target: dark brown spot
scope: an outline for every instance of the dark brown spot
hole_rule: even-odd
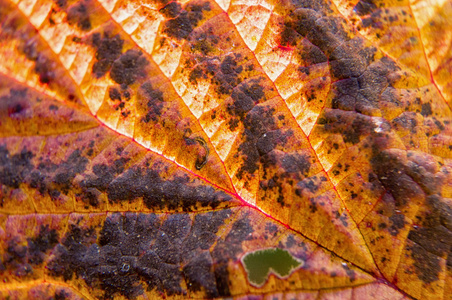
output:
[[[356,5],[354,8],[354,11],[360,16],[368,15],[372,13],[373,11],[377,9],[377,5],[376,5],[374,0],[360,0]]]
[[[257,82],[252,81],[249,83],[242,83],[238,88],[233,91],[231,96],[233,100],[232,104],[228,105],[227,109],[230,114],[239,118],[240,122],[244,119],[246,114],[258,103],[263,100],[265,95],[263,87]],[[236,126],[232,119],[229,123],[230,130],[234,130]]]
[[[104,34],[103,38],[100,33],[94,33],[92,37],[92,42],[97,51],[95,56],[97,61],[94,64],[92,70],[95,76],[99,78],[105,75],[110,69],[113,63],[121,54],[124,41],[120,37],[118,34],[110,38],[108,34]]]
[[[215,207],[222,201],[230,200],[231,198],[222,192],[216,192],[211,186],[197,185],[192,186],[188,184],[190,178],[186,177],[177,177],[172,180],[164,179],[160,177],[158,170],[151,170],[138,167],[134,167],[117,177],[108,185],[107,192],[110,202],[131,201],[142,196],[146,206],[153,209],[158,208],[178,209],[182,208],[185,211],[189,211],[198,205],[205,206]]]
[[[52,249],[58,242],[58,235],[55,229],[49,229],[49,225],[41,225],[38,235],[27,239],[27,246],[25,246],[19,238],[15,237],[7,241],[7,247],[0,263],[0,274],[7,270],[8,270],[18,277],[23,277],[33,273],[33,267],[42,265],[50,249]]]
[[[421,113],[425,118],[425,116],[429,116],[432,115],[432,108],[430,103],[424,103],[423,105],[422,103],[421,109]]]
[[[421,225],[413,228],[408,235],[408,239],[414,242],[414,245],[407,248],[411,251],[411,255],[414,260],[414,265],[416,273],[421,280],[427,284],[439,280],[439,274],[441,271],[441,258],[445,259],[449,262],[451,260],[452,252],[452,208],[442,198],[437,195],[427,196],[426,205],[427,209],[418,216],[421,220]]]
[[[78,28],[84,31],[87,31],[91,29],[91,24],[89,14],[89,0],[85,0],[77,3],[68,8],[67,15],[67,19],[69,24],[76,24]]]
[[[217,232],[231,214],[229,210],[197,214],[193,222],[187,214],[174,214],[167,217],[151,214],[113,214],[106,219],[100,232],[100,236],[97,242],[94,230],[71,224],[68,232],[62,242],[56,248],[54,259],[49,264],[48,268],[52,276],[69,280],[74,276],[83,279],[90,288],[98,288],[102,290],[105,298],[112,298],[121,295],[128,299],[133,299],[144,292],[144,289],[154,290],[171,295],[185,295],[186,291],[182,290],[181,281],[185,280],[189,290],[194,291],[205,290],[209,297],[227,296],[224,288],[217,287],[218,277],[224,278],[221,272],[214,272],[214,262],[206,250],[218,239]]]
[[[181,5],[177,2],[171,2],[159,10],[159,11],[164,17],[169,18],[174,18],[178,16],[180,14],[181,10]]]
[[[193,30],[203,18],[204,11],[209,11],[211,10],[209,1],[202,4],[196,4],[190,3],[185,6],[183,10],[177,9],[174,4],[171,9],[160,11],[164,14],[173,14],[177,13],[177,17],[176,17],[165,22],[163,32],[169,36],[180,40],[182,39],[186,39]]]
[[[149,63],[140,51],[132,49],[127,51],[118,58],[112,65],[110,76],[113,80],[119,84],[124,84],[128,85],[133,84],[136,80],[141,79],[146,77],[146,73],[145,68]]]
[[[25,148],[18,154],[10,155],[10,153],[6,147],[2,145],[0,148],[0,183],[9,187],[14,188],[19,188],[20,184],[25,181],[26,177],[33,168],[33,165],[31,164],[31,160],[34,156],[34,154]]]
[[[152,120],[153,122],[157,122],[159,119],[165,104],[163,97],[163,93],[159,90],[153,88],[150,82],[146,82],[140,86],[139,92],[142,97],[147,100],[147,106],[148,110],[146,114],[142,119],[143,121],[147,123]]]

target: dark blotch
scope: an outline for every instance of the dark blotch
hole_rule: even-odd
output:
[[[94,46],[97,50],[95,56],[97,61],[94,64],[92,70],[95,76],[99,78],[105,75],[110,69],[113,63],[121,54],[124,41],[120,38],[119,33],[113,37],[109,37],[108,33],[103,35],[105,36],[102,38],[100,33],[95,33],[92,37],[92,41]]]
[[[353,43],[347,48],[341,51],[335,50],[336,60],[332,63],[332,67],[337,68],[336,78],[344,79],[332,84],[336,95],[333,100],[333,108],[354,111],[365,114],[379,106],[381,101],[388,101],[398,103],[396,98],[391,94],[392,89],[389,89],[391,81],[389,76],[398,69],[394,62],[388,58],[384,57],[377,61],[373,61],[376,48],[363,48],[360,40]],[[354,67],[352,62],[359,64]],[[342,64],[348,65],[344,68]],[[353,70],[346,70],[351,67]]]
[[[224,223],[225,219],[230,216],[231,212],[228,210],[222,210],[214,213],[212,212],[196,215],[191,231],[189,235],[185,241],[185,249],[189,252],[197,250],[205,250],[209,249],[218,238],[215,234]]]
[[[48,84],[52,82],[56,77],[56,74],[53,70],[54,66],[54,64],[43,55],[39,55],[35,62],[35,64],[34,71],[39,75],[39,79],[41,83]]]
[[[83,201],[88,203],[93,206],[97,206],[99,203],[98,197],[100,196],[100,192],[105,192],[108,186],[114,179],[117,175],[123,173],[125,166],[129,159],[124,157],[122,157],[112,162],[110,165],[102,164],[97,164],[93,166],[93,170],[94,176],[90,175],[80,183],[83,191],[82,198]]]
[[[273,150],[277,145],[279,143],[280,143],[285,140],[285,136],[282,134],[281,130],[273,130],[275,131],[270,131],[264,134],[257,140],[256,145],[258,151],[261,156],[266,154]]]
[[[299,36],[296,31],[292,28],[290,23],[285,23],[280,34],[280,45],[283,46],[294,46],[296,43]]]
[[[301,52],[301,58],[308,66],[323,63],[328,61],[327,57],[318,47],[311,45],[308,47],[304,47],[302,51]]]
[[[330,7],[328,2],[323,1],[295,0],[290,0],[290,3],[296,8],[305,8],[313,10],[318,12],[325,13],[329,13],[333,12]]]
[[[71,187],[72,181],[76,175],[82,172],[86,169],[86,165],[88,164],[88,159],[81,155],[81,151],[77,149],[73,151],[66,161],[59,164],[57,171],[58,171],[53,180],[53,183],[58,187],[65,193],[68,193]]]
[[[243,164],[237,173],[237,176],[240,180],[245,173],[252,174],[258,169],[258,164],[260,156],[257,146],[258,139],[262,137],[267,132],[274,130],[276,130],[275,121],[273,117],[274,109],[269,107],[255,106],[252,110],[248,112],[243,122],[244,128],[244,142],[239,147],[239,152],[245,156]],[[261,151],[266,152],[262,144],[260,145]],[[272,144],[271,147],[273,147],[277,144]]]
[[[414,267],[419,279],[428,284],[438,280],[441,269],[441,258],[446,259],[450,262],[452,254],[452,209],[439,195],[432,195],[427,197],[426,202],[427,211],[420,216],[422,220],[421,226],[414,227],[408,235],[408,239],[416,243],[408,249],[411,250],[411,255],[414,260]]]
[[[50,106],[49,104],[49,110],[50,110],[56,111],[60,108],[56,105],[51,104]]]
[[[161,9],[159,11],[164,17],[169,18],[174,18],[179,15],[179,14],[181,10],[181,5],[177,2],[171,2],[165,6]]]
[[[15,238],[12,239],[7,242],[7,247],[2,260],[2,268],[0,268],[0,273],[6,270],[11,270],[17,277],[23,277],[33,273],[33,266],[39,266],[43,263],[49,252],[58,242],[58,235],[55,229],[49,229],[49,225],[41,225],[38,235],[31,238],[27,238],[28,242],[27,246],[23,245],[19,239]]]
[[[27,88],[21,89],[15,89],[11,88],[9,95],[5,95],[0,97],[0,102],[5,105],[1,110],[6,110],[9,117],[18,120],[23,118],[27,118],[29,115],[29,111],[30,105],[28,99],[30,98],[27,94]]]
[[[359,16],[369,15],[370,14],[375,10],[377,9],[377,7],[373,0],[360,0],[357,4],[354,9]]]
[[[30,238],[28,240],[28,245],[29,261],[31,264],[38,265],[44,261],[46,252],[53,248],[58,242],[59,237],[57,232],[54,228],[50,230],[48,225],[41,225],[39,233],[36,237]]]
[[[439,274],[441,271],[441,258],[429,252],[425,249],[419,245],[416,244],[409,248],[411,251],[411,256],[414,260],[414,267],[419,279],[423,281],[424,283],[429,284],[435,281],[439,280]]]
[[[146,77],[145,67],[150,63],[147,60],[140,51],[131,49],[133,50],[129,50],[120,56],[113,64],[111,69],[110,76],[116,83],[129,85],[134,83],[136,80],[141,79]]]
[[[192,259],[188,264],[184,266],[183,271],[185,279],[186,278],[188,289],[191,291],[198,291],[202,288],[206,291],[207,297],[211,298],[218,297],[219,295],[216,285],[216,279],[213,275],[214,268],[211,256],[208,252],[203,252]]]
[[[424,103],[423,105],[422,103],[421,110],[421,115],[425,117],[425,116],[429,116],[432,115],[432,108],[430,103]]]
[[[60,291],[55,291],[54,299],[57,300],[65,300],[69,298],[70,296],[68,292],[67,294],[67,292],[63,290],[58,290]]]
[[[339,45],[349,40],[348,34],[342,23],[342,18],[331,16],[322,16],[320,12],[317,12],[311,9],[297,9],[291,16],[291,27],[302,36],[307,38],[311,43],[319,48],[327,56]]]
[[[150,82],[146,82],[140,86],[140,92],[147,101],[148,111],[142,120],[147,123],[152,120],[153,122],[157,122],[161,114],[164,107],[164,103],[163,94],[160,90],[153,88]]]
[[[87,255],[88,247],[91,241],[95,240],[96,236],[93,229],[84,229],[72,224],[65,236],[61,244],[58,244],[55,248],[55,259],[49,262],[48,268],[52,276],[62,276],[66,281],[71,279],[74,273],[78,277],[87,278],[91,275],[86,268],[90,262],[94,264],[99,264],[98,260],[93,262],[93,257],[96,251],[92,251],[92,255]],[[85,259],[91,261],[85,261]]]
[[[375,155],[371,160],[372,167],[379,180],[385,188],[393,197],[395,201],[394,204],[397,209],[401,210],[410,200],[412,198],[423,193],[419,186],[406,172],[404,167],[396,156],[384,151],[382,151]]]
[[[239,76],[243,69],[242,65],[238,65],[238,61],[241,59],[241,55],[227,55],[223,60],[220,65],[219,70],[212,69],[214,75],[212,79],[212,83],[216,85],[216,89],[217,93],[221,94],[230,95],[235,87],[240,83]]]
[[[258,103],[264,98],[264,90],[262,86],[257,82],[252,82],[250,83],[244,83],[237,88],[233,91],[231,96],[233,100],[232,104],[228,105],[227,109],[230,114],[239,118],[242,122],[247,112],[248,112]],[[230,130],[234,130],[236,126],[236,122],[230,121],[229,124]],[[233,73],[233,70],[228,70],[228,72]]]
[[[24,106],[22,104],[18,103],[13,103],[13,105],[9,106],[8,109],[8,115],[14,115],[19,114],[24,110]]]
[[[55,78],[55,73],[53,70],[54,64],[47,58],[45,54],[41,53],[37,48],[37,43],[35,42],[24,44],[20,49],[28,59],[35,62],[34,71],[38,74],[40,82],[46,84],[51,83]]]
[[[399,117],[393,119],[392,121],[392,125],[397,129],[404,129],[408,130],[412,133],[416,133],[416,128],[418,125],[418,123],[416,119],[416,113],[412,112],[404,112],[406,113],[402,113]]]
[[[121,101],[121,95],[117,88],[110,88],[109,91],[109,95],[110,99],[114,101],[118,100]]]
[[[29,177],[27,177],[26,182],[29,183],[30,187],[35,188],[43,195],[48,192],[52,199],[56,199],[61,193],[67,194],[74,186],[73,181],[76,175],[85,171],[88,160],[87,158],[81,155],[81,151],[77,149],[73,151],[66,161],[61,161],[58,166],[47,159],[40,163],[35,169],[30,172]]]
[[[91,24],[89,14],[88,4],[83,1],[82,1],[75,4],[68,9],[67,14],[67,19],[69,24],[76,24],[78,28],[84,31],[87,31],[91,29]]]
[[[403,214],[399,214],[395,213],[389,218],[392,223],[388,230],[392,236],[396,236],[399,234],[399,230],[403,229],[405,227],[406,223]]]
[[[189,3],[183,10],[182,9],[176,17],[165,22],[163,32],[169,36],[180,40],[182,39],[186,39],[193,30],[203,18],[203,11],[210,11],[210,3],[207,2],[203,4],[193,4]],[[163,11],[162,14],[175,13],[174,7],[172,11]]]
[[[184,211],[188,211],[197,205],[215,207],[222,201],[226,201],[231,198],[222,192],[216,192],[212,187],[201,185],[193,186],[189,185],[189,177],[177,177],[172,180],[165,180],[161,178],[159,172],[155,170],[144,169],[135,167],[128,170],[109,184],[107,190],[108,197],[111,202],[130,201],[143,196],[144,204],[149,208],[155,209],[159,208],[178,209],[182,208]]]
[[[354,270],[350,269],[350,267],[346,264],[342,264],[342,267],[345,271],[347,275],[350,279],[351,282],[354,282],[356,279],[356,275]]]
[[[293,154],[288,154],[283,157],[283,158],[281,162],[282,166],[288,174],[289,173],[293,173],[298,174],[298,173],[306,177],[309,170],[311,165],[309,161],[309,157],[305,155]]]
[[[179,214],[169,215],[162,224],[161,217],[154,214],[117,213],[107,217],[100,232],[100,237],[97,243],[94,230],[71,225],[62,243],[57,246],[54,259],[50,262],[48,268],[51,275],[61,277],[65,280],[69,280],[74,276],[83,279],[90,288],[103,290],[103,298],[109,299],[121,295],[128,299],[133,299],[147,290],[155,290],[168,295],[187,295],[180,285],[184,279],[189,290],[194,291],[205,290],[209,297],[218,297],[227,295],[219,292],[225,289],[217,289],[217,279],[213,261],[206,249],[216,241],[218,229],[224,224],[225,219],[232,215],[228,209],[221,211],[197,214],[193,222],[187,214]],[[212,235],[213,239],[205,238]]]
[[[0,146],[0,183],[9,187],[14,188],[19,188],[19,185],[24,182],[25,178],[33,168],[33,165],[31,164],[31,160],[34,156],[34,154],[25,148],[19,153],[11,156],[8,150],[5,146]]]

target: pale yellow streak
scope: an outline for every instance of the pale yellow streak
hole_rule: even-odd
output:
[[[225,160],[229,154],[234,143],[239,133],[233,132],[228,129],[225,122],[222,123],[223,126],[219,127],[217,131],[212,136],[211,141],[217,152],[219,156],[222,161],[226,161]]]
[[[262,37],[264,31],[270,18],[273,7],[268,5],[264,1],[260,1],[257,3],[252,3],[252,1],[238,3],[234,1],[229,10],[229,17],[242,37],[245,43],[251,51],[255,50],[259,41]],[[261,5],[262,2],[265,5]]]
[[[29,18],[29,22],[36,28],[40,28],[50,12],[52,4],[47,2],[44,1],[46,0],[38,0]]]
[[[225,11],[227,11],[230,5],[231,1],[232,0],[215,0],[218,5]]]
[[[421,28],[427,25],[431,19],[435,16],[437,10],[445,5],[446,1],[447,2],[451,0],[410,0],[410,5],[415,18],[418,25]]]

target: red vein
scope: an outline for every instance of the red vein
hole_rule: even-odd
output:
[[[437,90],[439,94],[451,111],[452,109],[451,104],[447,101],[439,88],[434,78],[430,63],[429,61],[426,53],[424,41],[419,27],[415,16],[412,10],[410,3],[408,3],[408,6],[413,19],[416,25],[416,29],[418,33],[420,41],[421,41],[422,49],[428,68],[430,76],[430,80]]]

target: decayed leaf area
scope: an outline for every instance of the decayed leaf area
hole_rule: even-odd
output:
[[[129,299],[234,297],[244,299],[451,299],[452,289],[452,35],[452,1],[333,0],[234,1],[98,0],[0,0],[0,292],[3,299]],[[300,267],[283,279],[272,272],[259,287],[248,281],[242,258],[253,251],[277,248],[291,254]]]

